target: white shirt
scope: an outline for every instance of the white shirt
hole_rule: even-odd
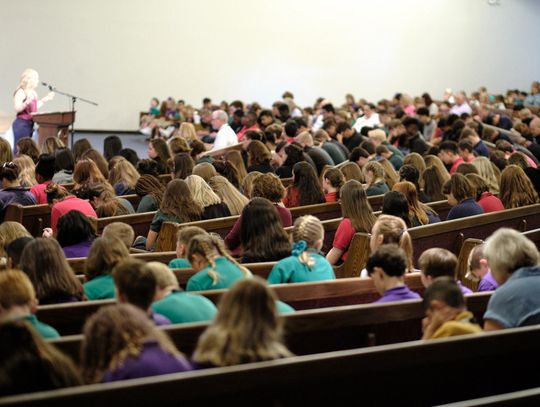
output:
[[[362,128],[367,126],[370,127],[375,127],[379,125],[380,123],[379,117],[378,113],[374,113],[368,118],[366,118],[365,115],[357,119],[353,127],[357,132],[360,132]]]
[[[222,149],[230,146],[238,144],[238,137],[230,126],[226,123],[221,126],[216,136],[212,150]]]

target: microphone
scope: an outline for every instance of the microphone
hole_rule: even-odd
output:
[[[45,82],[41,82],[42,85],[48,88],[52,91],[53,90],[53,86],[52,85]]]

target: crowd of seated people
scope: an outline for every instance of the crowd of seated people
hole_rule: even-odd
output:
[[[463,92],[448,95],[438,104],[427,94],[414,98],[403,93],[374,103],[349,96],[341,107],[321,97],[312,108],[299,108],[289,91],[269,109],[236,101],[215,106],[207,99],[200,110],[169,97],[161,106],[156,98],[140,121],[149,138],[147,157],[139,157],[116,136],[106,137],[102,154],[85,139],[78,140],[71,149],[52,137],[39,146],[31,139],[19,140],[15,157],[9,144],[0,139],[0,220],[6,216],[9,205],[49,205],[52,218],[39,237],[33,237],[21,224],[8,220],[0,224],[0,280],[0,343],[12,344],[12,352],[1,351],[0,377],[11,377],[10,382],[0,382],[0,395],[127,379],[283,358],[293,356],[284,343],[282,314],[295,312],[291,306],[279,300],[270,285],[335,280],[334,266],[346,263],[354,236],[361,231],[369,235],[370,256],[363,270],[357,270],[358,278],[371,278],[381,303],[419,299],[423,293],[423,340],[536,324],[540,310],[535,289],[540,282],[539,255],[535,245],[517,231],[501,228],[470,254],[468,280],[479,281],[478,291],[495,291],[488,306],[483,327],[475,323],[463,300],[470,293],[457,276],[458,261],[455,254],[436,246],[419,254],[415,265],[409,229],[437,223],[540,203],[540,112],[520,92],[510,91],[506,97],[490,99],[484,89],[468,96]],[[76,365],[42,338],[58,338],[58,330],[37,320],[37,305],[71,303],[115,298],[118,304],[100,308],[85,324],[80,363]],[[192,355],[184,355],[158,326],[191,322],[209,322]],[[175,236],[176,257],[167,264],[135,260],[129,252],[154,252],[165,222],[184,224]],[[333,238],[326,248],[324,223],[316,215],[292,216],[292,212],[310,205],[337,205],[341,212]],[[116,217],[152,212],[147,236],[136,236],[131,225],[114,221]],[[190,223],[221,218],[232,219],[224,239]],[[266,281],[254,276],[244,264],[274,262]],[[419,270],[426,291],[418,293],[407,287],[405,275]],[[36,369],[41,385],[20,374],[17,355],[25,355],[26,368]],[[183,291],[173,270],[192,269],[193,273]],[[77,277],[68,259],[85,257],[84,276]],[[226,290],[218,306],[197,291]],[[429,204],[444,199],[452,208],[443,218]],[[112,218],[107,227],[99,234],[92,218]],[[382,215],[375,214],[369,199],[382,197]]]

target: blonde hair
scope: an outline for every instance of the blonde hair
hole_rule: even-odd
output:
[[[208,183],[214,192],[218,195],[222,202],[226,204],[230,211],[231,215],[240,215],[245,205],[249,202],[248,198],[239,192],[225,177],[219,175],[211,178]]]
[[[134,166],[128,161],[124,158],[122,156],[110,170],[108,180],[110,184],[114,186],[116,184],[121,182],[124,186],[129,188],[134,189],[140,177],[140,175]]]
[[[35,290],[29,277],[23,272],[19,270],[5,270],[0,273],[0,305],[5,311],[15,306],[20,306],[31,305],[36,298]]]
[[[65,148],[65,145],[60,138],[56,137],[52,136],[54,137],[50,137],[46,138],[42,144],[41,149],[41,153],[44,154],[54,154],[57,150],[61,148]]]
[[[217,175],[217,172],[215,168],[212,164],[205,162],[198,164],[194,166],[192,171],[192,175],[196,175],[201,177],[203,180],[207,181],[212,178],[212,177]]]
[[[14,240],[23,237],[32,237],[32,236],[23,225],[18,222],[12,221],[5,221],[0,224],[0,257],[6,257],[5,247]]]
[[[156,284],[157,288],[161,290],[171,286],[178,287],[178,281],[173,271],[166,265],[160,262],[154,261],[146,263],[145,267],[146,267],[151,271],[154,276],[156,280]]]
[[[367,162],[363,168],[364,177],[368,172],[372,172],[373,176],[373,178],[370,184],[368,185],[372,185],[378,182],[384,182],[385,180],[385,171],[383,167],[379,162],[373,161],[369,161],[368,164]]]
[[[205,181],[203,178],[197,175],[189,175],[185,180],[192,194],[193,199],[200,207],[204,209],[208,206],[221,203],[221,199],[219,197]]]
[[[257,277],[238,281],[225,294],[221,300],[218,312],[213,324],[209,326],[199,339],[193,358],[197,363],[209,363],[215,366],[228,366],[259,361],[270,360],[293,356],[283,343],[283,322],[278,316],[276,306],[276,296],[268,287],[265,281]]]
[[[28,188],[38,184],[38,183],[35,177],[35,166],[34,162],[30,156],[23,154],[13,159],[13,163],[17,165],[19,169],[19,173],[18,180],[20,185]]]
[[[419,174],[418,184],[423,189],[424,183],[423,176],[424,172],[428,166],[423,157],[418,153],[412,152],[405,156],[403,161],[403,165],[411,165],[417,169]]]
[[[310,248],[315,248],[316,244],[324,239],[324,228],[321,222],[317,217],[310,215],[306,215],[300,217],[295,220],[292,232],[292,237],[295,244],[293,247],[293,255],[297,255],[300,262],[311,268],[315,265],[315,261],[313,258],[305,249]],[[307,246],[301,249],[295,246],[301,241],[304,241]],[[294,252],[298,250],[298,255]]]
[[[392,164],[386,159],[380,159],[382,160],[378,161],[381,166],[383,167],[384,171],[384,178],[386,183],[390,189],[398,182],[399,182],[399,176]]]
[[[230,255],[221,239],[213,235],[207,234],[206,235],[200,234],[192,237],[188,244],[186,254],[187,259],[191,262],[193,262],[193,255],[198,254],[204,258],[209,263],[210,267],[208,273],[212,280],[214,285],[218,283],[219,279],[219,276],[215,269],[216,267],[215,259],[219,256],[227,258],[230,262],[234,264],[241,270],[245,277],[250,277],[252,274],[248,269],[241,265]]]
[[[29,68],[24,70],[20,78],[19,84],[18,87],[20,89],[27,90],[30,79],[39,77],[37,71],[33,69]]]
[[[411,236],[408,232],[407,227],[403,219],[390,215],[380,215],[374,225],[372,232],[372,236],[381,235],[383,236],[383,240],[381,244],[397,244],[402,249],[403,249],[407,257],[407,267],[409,272],[413,272],[413,249]]]
[[[195,127],[192,123],[184,122],[180,125],[180,127],[178,131],[178,136],[184,139],[188,142],[198,139]]]
[[[357,180],[350,180],[344,184],[340,191],[342,217],[350,219],[352,225],[356,232],[362,232],[369,233],[377,219],[373,213],[372,207],[369,203],[366,192],[362,185]]]
[[[364,176],[361,169],[356,163],[352,162],[348,162],[339,168],[342,173],[347,181],[351,180],[355,180],[359,182],[364,182]]]
[[[414,184],[408,181],[397,182],[393,187],[392,190],[401,192],[405,197],[409,205],[409,215],[414,215],[423,226],[429,223],[427,212],[433,212],[428,206],[420,202],[419,202],[416,188]]]
[[[480,176],[485,180],[488,186],[490,191],[498,194],[499,190],[500,170],[496,166],[498,173],[496,172],[492,163],[487,157],[478,157],[473,160],[472,164],[476,167],[478,171]]]
[[[120,239],[124,243],[128,249],[132,246],[135,237],[134,235],[134,231],[131,225],[127,224],[123,222],[113,222],[104,227],[102,234],[104,238],[112,237],[116,237]]]

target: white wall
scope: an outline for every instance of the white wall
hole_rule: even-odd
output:
[[[540,58],[537,41],[540,36],[540,0],[499,0],[499,5],[489,6],[487,0],[234,0],[157,1],[141,0],[26,0],[22,1],[0,0],[0,111],[12,112],[11,98],[21,72],[28,67],[37,68],[42,80],[51,82],[58,88],[100,102],[97,108],[79,102],[77,128],[98,129],[135,129],[138,124],[138,111],[146,109],[151,96],[162,98],[172,95],[199,106],[203,97],[208,96],[216,102],[238,98],[248,101],[256,100],[268,107],[285,90],[292,90],[299,105],[310,105],[320,95],[341,103],[346,92],[373,100],[393,95],[397,91],[419,94],[426,90],[439,98],[446,87],[471,91],[482,85],[497,93],[516,87],[529,90],[530,81],[540,79]],[[46,107],[49,111],[69,108],[68,100],[59,96]]]

